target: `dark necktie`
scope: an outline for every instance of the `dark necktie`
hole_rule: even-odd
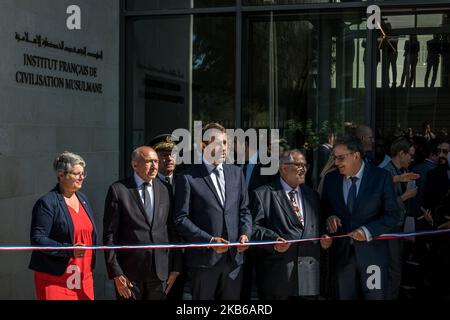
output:
[[[169,176],[165,176],[165,182],[171,185],[171,180]]]
[[[349,192],[347,198],[347,207],[350,213],[352,214],[354,208],[354,204],[356,199],[357,193],[356,183],[358,179],[358,177],[351,177],[352,184],[349,190]]]
[[[153,207],[150,195],[148,188],[148,186],[152,187],[151,186],[149,182],[145,182],[142,184],[143,188],[143,195],[144,207],[148,220],[149,224],[151,225],[153,221]]]
[[[215,175],[217,184],[218,184],[219,192],[219,197],[222,205],[224,205],[225,202],[225,198],[223,190],[222,177],[220,173],[220,171],[218,167],[215,167],[213,171]]]
[[[303,226],[304,221],[303,217],[297,202],[296,197],[297,191],[294,189],[289,192],[289,194],[290,202],[294,212],[301,223]]]

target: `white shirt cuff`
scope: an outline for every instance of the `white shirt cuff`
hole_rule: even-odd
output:
[[[364,232],[366,236],[367,242],[372,241],[373,239],[371,234],[369,230],[364,226],[361,227],[361,228]]]

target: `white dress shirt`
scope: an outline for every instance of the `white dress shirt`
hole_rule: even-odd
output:
[[[224,205],[225,201],[225,181],[223,169],[223,164],[221,163],[216,166],[203,159],[204,163],[205,164],[208,171],[210,177],[213,183],[217,193],[219,196],[222,205]],[[220,177],[218,177],[216,173],[214,171],[215,167],[219,171]]]
[[[134,177],[138,190],[141,200],[145,208],[144,199],[144,190],[143,183],[145,183],[145,181],[136,174],[136,171],[134,174]],[[152,185],[152,181],[150,181],[146,188],[150,197],[150,202],[151,210],[153,213],[154,209],[154,193]]]
[[[347,200],[350,188],[351,188],[352,182],[351,177],[344,177],[343,182],[343,192],[344,200],[345,204],[347,204]],[[363,176],[365,165],[364,161],[362,161],[362,164],[360,169],[356,175],[354,177],[358,178],[355,184],[356,184],[356,195],[358,195],[359,190]],[[372,237],[370,232],[365,226],[361,226],[366,236],[367,240],[367,241],[371,241]]]
[[[160,179],[161,180],[165,182],[166,182],[166,177],[168,177],[171,185],[172,185],[173,179],[173,174],[169,176],[165,176],[163,175],[159,172],[158,171],[158,176]]]

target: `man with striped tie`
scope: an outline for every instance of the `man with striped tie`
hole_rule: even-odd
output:
[[[307,167],[305,156],[298,150],[284,151],[280,157],[280,177],[272,182],[256,189],[252,198],[251,210],[254,220],[253,234],[252,239],[256,241],[280,241],[275,246],[262,246],[260,251],[256,268],[258,292],[261,300],[286,299],[294,297],[309,298],[317,298],[320,292],[320,250],[319,241],[291,244],[285,241],[290,240],[314,238],[319,237],[320,219],[320,203],[318,194],[304,184]],[[327,241],[323,239],[322,244],[323,248],[327,248]]]

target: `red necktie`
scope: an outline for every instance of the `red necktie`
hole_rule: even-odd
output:
[[[294,188],[293,190],[289,192],[290,202],[294,212],[302,224],[303,226],[304,220],[299,207],[297,203],[296,196],[297,192]]]

